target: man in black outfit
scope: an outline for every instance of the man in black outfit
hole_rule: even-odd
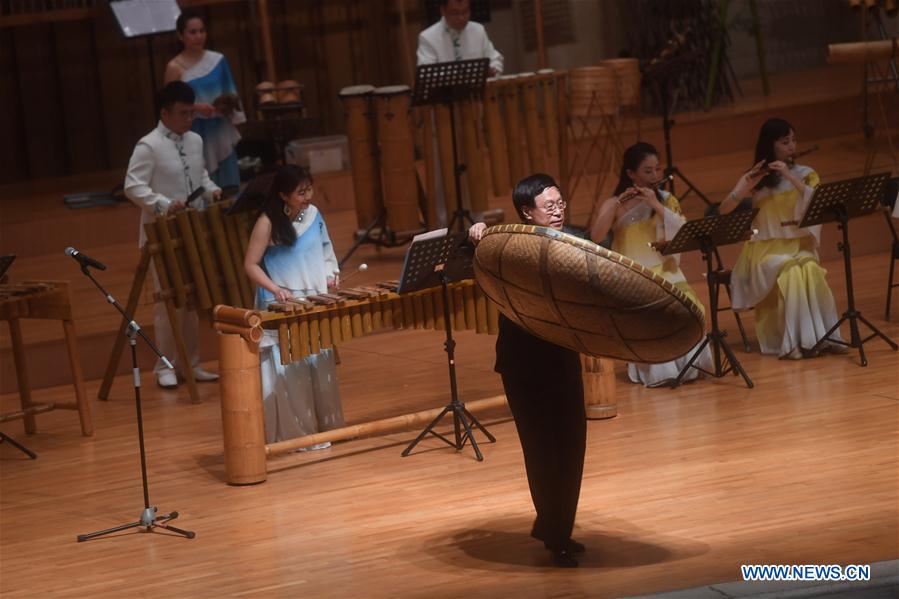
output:
[[[500,314],[495,371],[501,375],[507,400],[515,421],[523,451],[531,495],[537,514],[531,535],[542,542],[551,551],[554,564],[560,567],[576,567],[578,563],[572,554],[584,551],[584,546],[571,539],[582,477],[586,442],[586,419],[580,357],[578,353],[534,336]],[[564,221],[565,202],[552,176],[536,174],[519,181],[513,192],[513,202],[522,222],[562,230]],[[470,227],[469,238],[476,244],[481,238],[487,225],[479,223]]]

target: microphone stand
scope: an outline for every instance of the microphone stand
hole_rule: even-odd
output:
[[[140,372],[137,361],[136,339],[139,335],[154,353],[158,355],[168,367],[172,369],[172,364],[146,335],[135,320],[125,310],[112,295],[108,293],[89,271],[87,264],[82,264],[81,270],[94,284],[104,296],[107,302],[115,307],[128,323],[126,333],[128,337],[131,350],[132,365],[141,467],[143,490],[144,508],[138,520],[110,528],[77,536],[77,541],[81,542],[128,529],[142,527],[146,533],[158,528],[162,528],[190,539],[196,537],[195,532],[180,529],[170,525],[170,521],[178,518],[178,511],[157,515],[157,507],[150,505],[146,461],[140,389],[141,385]]]

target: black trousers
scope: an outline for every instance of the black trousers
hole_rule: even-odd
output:
[[[537,514],[532,536],[543,541],[552,548],[562,548],[571,537],[576,513],[583,471],[586,441],[586,421],[582,378],[578,376],[567,376],[562,380],[547,381],[502,374],[502,379],[509,406],[512,412],[522,446],[530,491]]]

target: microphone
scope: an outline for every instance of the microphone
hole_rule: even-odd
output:
[[[84,267],[93,267],[102,270],[106,270],[106,266],[100,262],[80,252],[72,247],[67,247],[64,251],[65,254],[75,259]]]

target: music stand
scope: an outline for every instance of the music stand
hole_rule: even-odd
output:
[[[713,257],[717,247],[744,241],[758,210],[754,209],[750,211],[734,211],[727,214],[689,221],[684,224],[672,240],[666,244],[662,254],[666,256],[687,251],[700,250],[707,267],[707,283],[709,287],[711,328],[672,384],[672,388],[679,386],[691,367],[716,378],[721,378],[729,372],[742,376],[748,388],[753,388],[754,384],[743,368],[741,364],[725,339],[727,332],[720,329],[718,322],[718,290],[720,286],[719,273],[713,266]],[[709,371],[693,365],[708,344],[711,344],[715,371]],[[727,366],[723,363],[722,352],[727,361]]]
[[[442,285],[444,326],[446,337],[444,346],[447,356],[451,395],[451,400],[440,413],[404,450],[401,455],[406,457],[424,437],[431,434],[459,451],[469,440],[479,462],[483,460],[483,456],[474,437],[472,425],[478,428],[490,442],[495,442],[495,438],[465,407],[458,397],[454,352],[455,344],[450,317],[448,282],[473,277],[471,262],[472,252],[461,247],[467,241],[467,232],[447,233],[448,229],[440,229],[415,237],[407,252],[402,276],[398,290],[399,295]],[[447,413],[453,413],[454,441],[433,430]]]
[[[678,198],[683,201],[689,193],[694,192],[704,201],[706,205],[711,205],[709,198],[694,184],[685,175],[673,162],[671,143],[671,129],[675,122],[671,116],[670,97],[670,82],[678,76],[699,55],[699,51],[693,51],[670,58],[645,70],[643,74],[644,81],[655,81],[657,92],[661,106],[666,165],[664,172],[664,176],[679,177],[687,186],[686,192]],[[675,194],[674,179],[670,178],[668,188],[671,193]]]
[[[848,225],[849,219],[868,214],[877,210],[885,187],[890,178],[889,172],[819,185],[816,189],[804,216],[798,226],[802,228],[829,222],[838,222],[837,226],[842,232],[842,242],[837,245],[843,255],[848,307],[839,320],[812,348],[812,353],[817,353],[825,341],[858,349],[862,367],[868,366],[863,344],[875,337],[881,337],[895,352],[899,346],[867,320],[855,307]],[[850,342],[830,338],[847,319],[850,326]],[[864,339],[860,337],[858,321],[863,322],[873,333]]]
[[[489,58],[475,59],[420,65],[416,72],[415,82],[411,106],[421,106],[443,104],[449,108],[451,126],[453,170],[455,185],[456,209],[448,225],[448,229],[452,229],[458,221],[460,231],[466,231],[465,221],[474,224],[469,211],[463,208],[460,177],[466,166],[459,163],[457,147],[454,103],[458,101],[483,98],[489,67]]]
[[[154,58],[155,54],[153,43],[155,35],[171,32],[175,30],[176,21],[181,11],[176,0],[116,0],[109,3],[111,11],[114,16],[123,36],[128,39],[146,37],[147,43],[152,95],[155,100],[157,94],[156,71]]]

